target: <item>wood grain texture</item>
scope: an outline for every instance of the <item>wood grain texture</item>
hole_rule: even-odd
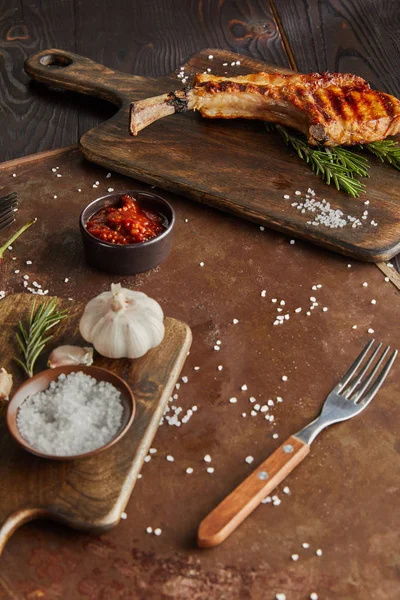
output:
[[[399,76],[400,54],[398,42],[398,36],[400,24],[400,12],[397,0],[271,0],[276,8],[278,17],[299,71],[327,71],[352,72],[365,78],[376,88],[400,97],[400,85]]]
[[[132,387],[137,405],[137,413],[133,424],[125,436],[114,446],[100,454],[81,460],[60,462],[41,459],[26,452],[13,440],[6,427],[3,412],[7,404],[4,400],[0,402],[0,452],[2,457],[0,471],[0,553],[11,534],[22,524],[36,518],[47,518],[61,522],[78,529],[100,532],[117,525],[128,501],[148,450],[157,431],[160,420],[185,360],[191,343],[191,333],[186,324],[167,317],[165,337],[161,345],[136,361],[107,359],[97,356],[94,365],[112,370],[123,378]],[[30,294],[9,295],[0,305],[0,343],[2,350],[1,365],[13,372],[12,357],[16,350],[13,343],[16,325],[19,319],[29,316],[33,300]],[[52,348],[64,343],[81,344],[82,340],[77,330],[84,305],[79,303],[72,308],[66,300],[59,302],[60,307],[69,308],[69,318],[61,323],[57,331],[57,336],[52,342]],[[37,367],[45,368],[45,356]],[[15,381],[15,386],[19,386],[20,378]]]
[[[287,476],[307,455],[310,451],[310,447],[292,435],[270,456],[264,461],[209,514],[200,524],[198,532],[198,545],[203,548],[213,547],[225,541],[250,514],[259,506],[261,501],[275,489]]]
[[[29,75],[42,82],[100,97],[116,104],[121,109],[110,119],[81,137],[81,149],[88,159],[103,166],[201,202],[353,257],[374,262],[389,259],[400,251],[400,221],[398,217],[400,202],[399,172],[371,157],[371,177],[367,186],[369,220],[364,222],[362,227],[355,229],[349,224],[344,228],[315,227],[311,222],[309,212],[303,214],[292,205],[296,190],[306,193],[311,185],[320,200],[324,198],[336,209],[362,220],[365,208],[363,198],[355,199],[326,185],[286,147],[277,134],[267,134],[262,123],[236,120],[232,121],[203,119],[192,111],[167,117],[151,125],[134,138],[129,133],[129,106],[131,101],[179,89],[182,85],[176,74],[156,79],[127,75],[74,54],[56,50],[48,50],[29,58],[25,67]],[[210,68],[217,74],[243,74],[276,68],[246,57],[220,50],[208,49],[193,56],[184,66],[188,77]],[[65,67],[41,64],[57,61]],[[372,218],[380,227],[371,225]],[[285,194],[291,195],[291,199],[283,199]]]
[[[218,2],[211,0],[187,0],[183,8],[182,0],[115,0],[112,5],[106,0],[0,0],[0,82],[0,102],[4,108],[0,112],[0,160],[5,160],[38,151],[76,143],[82,134],[113,114],[113,107],[98,100],[88,99],[52,88],[47,90],[37,84],[30,85],[23,71],[23,64],[26,57],[38,51],[52,46],[79,53],[119,70],[146,76],[161,76],[178,67],[188,56],[205,47],[212,46],[250,53],[259,58],[284,65],[288,64],[279,32],[267,3],[257,0]]]

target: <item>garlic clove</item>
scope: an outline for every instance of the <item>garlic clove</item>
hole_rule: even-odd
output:
[[[83,347],[68,345],[64,345],[53,350],[48,359],[48,366],[53,369],[60,366],[75,365],[80,365],[90,366],[93,362],[93,347]]]
[[[11,374],[9,374],[4,368],[0,368],[0,399],[8,399],[10,393],[12,388],[13,383],[13,379]]]

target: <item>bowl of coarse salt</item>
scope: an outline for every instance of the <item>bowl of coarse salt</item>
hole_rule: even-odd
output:
[[[94,366],[63,366],[44,371],[25,382],[15,393],[8,404],[6,419],[9,431],[18,444],[31,453],[44,458],[58,460],[67,460],[84,458],[106,450],[119,441],[127,432],[133,421],[135,413],[135,401],[133,393],[127,383],[113,372]]]

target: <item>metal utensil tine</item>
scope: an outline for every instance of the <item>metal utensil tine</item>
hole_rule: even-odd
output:
[[[1,199],[0,197],[0,206],[2,206],[4,204],[8,204],[12,202],[17,201],[17,194],[16,192],[12,192],[12,193],[2,197]]]
[[[7,220],[6,218],[4,221],[0,221],[0,230],[1,230],[12,224],[15,220],[14,211]]]
[[[382,346],[382,343],[379,343],[377,347],[360,372],[357,373],[354,380],[345,392],[341,394],[346,398],[349,398],[357,386],[361,383],[362,379],[375,359],[378,353]]]
[[[376,339],[372,339],[364,348],[363,350],[350,367],[349,369],[337,385],[334,390],[339,393],[341,389],[343,389],[354,374],[359,366],[362,362],[367,354],[374,343]]]
[[[371,372],[361,386],[350,399],[353,402],[358,402],[364,392],[368,387],[375,377],[382,363],[390,349],[389,345],[382,353]],[[373,357],[375,358],[377,351],[375,351]],[[358,382],[361,383],[361,378]],[[370,364],[373,361],[369,361]]]
[[[398,350],[394,350],[391,355],[383,369],[373,385],[368,392],[364,399],[359,402],[358,405],[364,408],[367,406],[377,393],[384,382],[398,354]]]

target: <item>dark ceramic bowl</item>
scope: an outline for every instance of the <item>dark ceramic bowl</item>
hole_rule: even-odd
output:
[[[151,193],[134,190],[110,194],[92,201],[82,212],[80,218],[80,226],[87,262],[92,266],[100,270],[121,275],[130,275],[147,271],[157,266],[169,255],[172,245],[172,235],[175,222],[175,214],[171,205],[163,198]],[[121,245],[104,242],[90,234],[86,228],[86,224],[91,217],[102,208],[116,205],[123,194],[129,194],[138,200],[140,206],[161,214],[165,219],[167,227],[163,233],[149,241],[133,244]]]
[[[99,453],[109,448],[121,439],[126,433],[130,427],[133,421],[135,413],[135,401],[133,393],[127,383],[122,379],[109,370],[93,366],[74,365],[72,366],[63,366],[43,371],[28,380],[20,386],[11,399],[8,404],[6,419],[8,428],[11,434],[18,444],[31,453],[44,458],[56,460],[73,460],[88,457]],[[81,371],[93,377],[98,380],[109,382],[121,392],[121,402],[123,406],[123,412],[121,425],[115,436],[107,444],[85,453],[78,455],[66,456],[50,455],[42,453],[29,444],[29,443],[20,433],[17,424],[17,416],[19,408],[26,398],[38,392],[46,390],[52,381],[56,381],[61,374],[68,374]]]

